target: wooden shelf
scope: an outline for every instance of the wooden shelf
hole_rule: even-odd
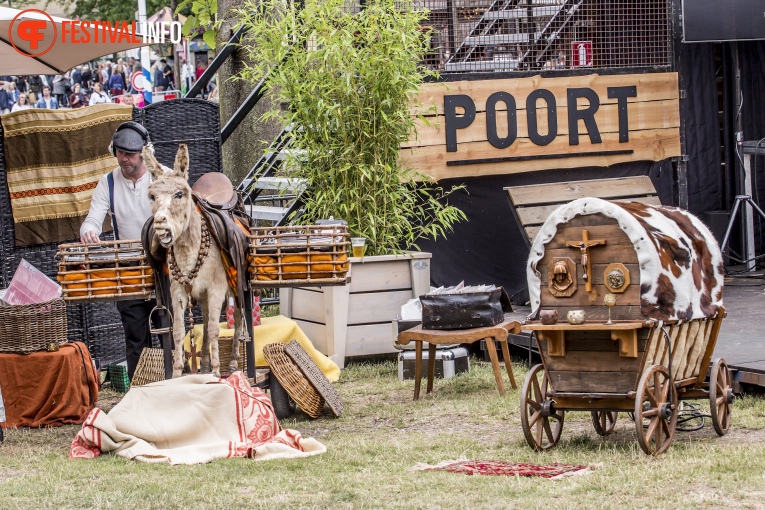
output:
[[[523,324],[521,329],[525,331],[572,331],[576,330],[583,331],[596,331],[635,330],[650,326],[651,321],[628,321],[620,322],[615,320],[613,325],[608,325],[603,322],[586,322],[583,324],[574,325],[567,323],[559,323],[548,325],[537,323]]]
[[[637,330],[651,326],[652,321],[614,321],[614,324],[609,325],[602,322],[592,322],[576,325],[565,323],[558,323],[550,325],[546,325],[539,323],[532,323],[523,325],[521,330],[530,331],[537,331],[539,339],[547,342],[547,355],[555,357],[566,357],[566,331],[611,331],[611,340],[619,342],[619,353],[620,357],[636,358],[638,354],[637,346],[638,342]]]

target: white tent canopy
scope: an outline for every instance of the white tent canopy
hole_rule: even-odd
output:
[[[71,36],[62,41],[61,24],[69,19],[52,16],[48,17],[44,13],[24,11],[0,6],[0,75],[53,74],[62,74],[75,66],[105,55],[143,46],[142,42],[127,42],[124,37],[122,42],[103,42],[73,43]],[[19,24],[24,20],[42,20],[46,22],[46,29],[39,31],[44,37],[37,49],[32,49],[30,43],[18,36]],[[44,54],[34,57],[24,55],[15,48],[28,53],[39,53],[50,46],[50,50]],[[9,40],[9,29],[13,22],[12,40]]]

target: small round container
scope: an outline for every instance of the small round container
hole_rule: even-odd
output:
[[[567,314],[567,319],[570,324],[575,325],[583,324],[586,319],[586,315],[584,310],[570,310]]]

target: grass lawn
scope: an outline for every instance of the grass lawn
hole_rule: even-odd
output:
[[[334,420],[328,412],[315,421],[300,413],[282,423],[326,444],[327,454],[300,460],[260,462],[244,459],[223,460],[199,466],[148,465],[108,455],[92,460],[68,460],[68,445],[79,427],[69,426],[39,430],[8,430],[0,449],[0,509],[73,508],[160,509],[226,508],[504,508],[765,508],[765,398],[745,396],[734,403],[732,431],[719,439],[709,422],[696,432],[678,432],[668,452],[657,458],[645,456],[637,445],[634,426],[625,412],[619,415],[615,433],[603,439],[595,434],[588,413],[567,413],[561,443],[542,455],[529,449],[522,436],[519,411],[520,390],[510,390],[504,398],[497,394],[490,365],[473,361],[471,372],[446,381],[437,380],[433,394],[423,395],[417,403],[412,401],[413,381],[398,382],[395,362],[355,364],[344,370],[337,387],[346,401],[344,416]],[[460,458],[542,463],[560,462],[589,465],[592,469],[588,474],[559,479],[477,476],[411,470],[418,463],[432,464]],[[121,396],[104,389],[98,405],[108,411]],[[514,367],[520,385],[527,370],[522,364]]]

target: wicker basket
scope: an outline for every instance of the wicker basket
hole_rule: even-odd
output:
[[[159,348],[144,348],[141,353],[134,375],[131,382],[130,387],[139,386],[160,381],[165,380],[164,359],[163,349]]]
[[[346,283],[349,266],[348,249],[349,244],[347,225],[315,225],[311,226],[253,227],[250,234],[250,269],[251,283],[256,287],[281,287],[299,285],[340,285]]]
[[[67,323],[66,306],[61,297],[44,303],[24,305],[10,305],[0,306],[0,352],[19,353],[25,353],[46,350],[50,343],[64,344],[67,340]]]
[[[127,300],[125,299],[147,299],[151,297],[154,289],[154,277],[148,263],[140,240],[121,240],[119,241],[103,241],[97,245],[88,245],[81,243],[61,244],[57,255],[59,266],[58,279],[62,286],[63,296],[66,301],[85,302]]]
[[[313,418],[318,418],[321,414],[325,403],[324,399],[303,374],[295,362],[285,353],[285,345],[281,343],[271,343],[263,347],[264,356],[271,370],[290,397],[306,414]]]
[[[221,374],[223,376],[229,373],[228,369],[231,358],[231,351],[233,342],[233,338],[226,338],[220,337],[218,341],[219,355],[219,359]],[[239,358],[237,370],[242,371],[246,373],[247,368],[246,353],[246,343],[240,339],[239,346]],[[192,366],[191,352],[185,350],[186,363],[190,370]],[[196,364],[198,371],[201,365],[201,352],[196,350],[195,356],[197,359]]]

